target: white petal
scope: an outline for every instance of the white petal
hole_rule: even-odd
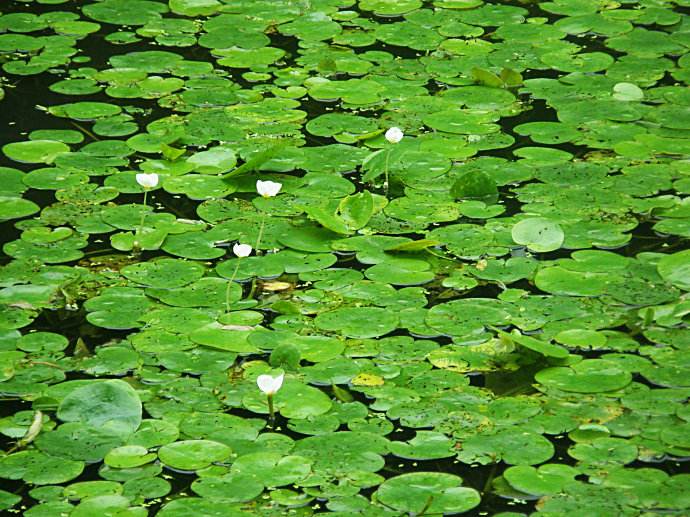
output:
[[[395,144],[401,141],[404,135],[401,129],[397,127],[391,127],[386,131],[385,136],[386,140],[391,143]]]
[[[252,246],[245,244],[236,243],[233,247],[233,251],[236,256],[242,258],[242,257],[246,257],[250,255],[252,251]]]
[[[256,185],[257,192],[264,197],[273,197],[277,195],[282,188],[282,184],[277,182],[257,180]]]
[[[146,174],[148,173],[137,173],[136,176],[136,180],[138,184],[144,188],[153,188],[157,186],[159,181],[159,176],[155,173]]]
[[[277,392],[282,386],[284,379],[284,373],[282,373],[276,377],[274,377],[274,391]]]
[[[270,375],[264,374],[258,376],[256,380],[259,388],[262,392],[268,395],[272,395],[276,393],[281,387],[284,379],[284,374],[274,377]]]

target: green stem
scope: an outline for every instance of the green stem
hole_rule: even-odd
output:
[[[429,509],[430,508],[433,501],[433,495],[430,495],[426,502],[425,506],[422,509],[418,514],[415,514],[418,516],[422,516],[426,514],[426,513]]]
[[[144,189],[143,207],[140,221],[138,229],[135,230],[132,251],[134,257],[137,258],[140,256],[142,249],[141,243],[137,238],[137,234],[141,238],[143,235],[143,229],[145,220],[147,203],[147,199],[148,189]]]
[[[271,424],[272,425],[273,425],[275,418],[273,396],[272,394],[267,394],[268,407],[269,411],[269,420]]]
[[[147,199],[148,189],[145,189],[144,192],[143,204],[144,210],[143,208],[139,226],[139,233],[142,234],[143,232],[143,227],[145,219],[146,213]]]
[[[492,465],[489,475],[487,479],[483,488],[482,493],[483,494],[490,492],[493,480],[494,480],[497,468],[497,464],[495,461]]]
[[[262,211],[262,215],[260,227],[256,243],[254,247],[255,250],[257,255],[260,254],[259,245],[260,245],[264,230],[265,225],[266,213]]]
[[[257,286],[256,282],[256,278],[252,278],[251,283],[249,295],[246,297],[249,299],[253,299],[256,291]]]
[[[73,121],[70,121],[71,124],[87,135],[91,138],[96,141],[100,141],[100,140],[97,136],[87,129],[79,124]]]
[[[450,259],[446,256],[438,253],[434,251],[432,251],[430,247],[426,247],[425,249],[424,247],[424,251],[441,259],[448,261],[452,260]]]
[[[388,149],[386,156],[385,162],[384,175],[385,173],[384,187],[384,191],[386,199],[388,197],[389,185],[389,162],[390,156],[392,149]]]
[[[226,312],[230,312],[230,297],[231,287],[238,272],[240,264],[241,258],[242,257],[238,257],[236,265],[234,270],[229,281],[226,288]]]

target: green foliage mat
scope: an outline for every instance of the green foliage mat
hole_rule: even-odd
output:
[[[337,516],[548,515],[622,516],[690,513],[690,447],[690,200],[690,24],[688,0],[501,2],[468,0],[25,0],[4,3],[0,15],[0,221],[3,233],[0,273],[0,510],[28,515],[214,517],[332,514]],[[285,376],[278,391],[267,396],[256,385],[259,375]]]

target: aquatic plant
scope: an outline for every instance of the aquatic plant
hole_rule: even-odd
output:
[[[275,394],[279,391],[282,386],[284,378],[284,374],[282,373],[276,376],[273,376],[266,374],[259,375],[256,380],[258,386],[261,392],[266,394],[269,413],[269,419],[272,423],[275,419],[274,402],[273,402]]]
[[[226,312],[231,312],[231,295],[232,291],[231,288],[239,270],[240,264],[240,259],[247,257],[251,254],[253,248],[250,245],[237,243],[233,245],[233,252],[238,259],[236,262],[235,268],[230,278],[227,283],[225,300],[226,306]]]
[[[277,196],[282,187],[281,183],[270,181],[266,181],[256,180],[256,189],[258,194],[265,198],[271,198]],[[254,247],[258,253],[265,227],[266,219],[266,213],[263,209],[261,212],[261,220],[256,242]]]
[[[159,176],[155,173],[137,173],[135,176],[136,181],[144,190],[144,194],[142,203],[143,209],[141,212],[141,218],[139,226],[136,232],[140,235],[143,235],[144,231],[144,224],[146,215],[147,199],[147,195],[149,191],[157,186],[159,182]],[[133,243],[133,248],[137,253],[140,249],[139,243],[136,239]]]
[[[0,18],[0,140],[0,213],[3,259],[0,269],[0,439],[0,510],[33,515],[156,515],[160,517],[333,514],[337,517],[479,514],[496,515],[628,515],[689,513],[690,348],[690,209],[690,114],[687,0],[495,2],[480,0],[168,0],[5,1]]]

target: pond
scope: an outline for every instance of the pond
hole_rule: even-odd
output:
[[[0,511],[34,517],[146,516],[177,517],[293,516],[572,515],[687,515],[690,510],[690,197],[690,0],[557,0],[551,1],[403,0],[7,0],[0,14],[0,236]]]

